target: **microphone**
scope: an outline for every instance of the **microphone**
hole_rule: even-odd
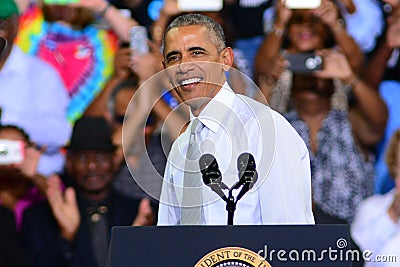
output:
[[[249,153],[246,152],[239,155],[237,162],[237,166],[239,174],[239,182],[234,185],[235,189],[237,189],[242,185],[243,185],[242,189],[238,195],[237,198],[237,202],[246,193],[251,189],[258,179],[258,174],[256,170],[256,166],[254,157]]]
[[[228,188],[222,181],[222,176],[220,171],[216,160],[214,156],[210,154],[203,154],[199,160],[199,164],[204,184],[208,186],[216,193],[225,201],[229,201],[222,190],[223,189],[228,189]]]

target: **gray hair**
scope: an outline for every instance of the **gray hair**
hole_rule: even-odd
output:
[[[224,33],[223,29],[220,24],[219,24],[214,20],[207,16],[199,14],[185,14],[178,17],[171,22],[166,29],[163,36],[162,45],[164,52],[165,46],[165,38],[168,32],[174,28],[185,26],[200,25],[205,27],[210,33],[211,42],[217,47],[218,51],[220,51],[226,48],[226,42]]]

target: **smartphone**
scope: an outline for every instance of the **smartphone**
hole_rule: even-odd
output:
[[[130,43],[130,47],[134,53],[141,55],[149,52],[148,39],[147,29],[143,26],[132,26],[129,30]]]
[[[314,9],[318,8],[321,4],[321,0],[286,0],[285,2],[285,6],[290,9]]]
[[[289,64],[288,68],[294,73],[310,73],[317,70],[321,70],[322,68],[322,57],[318,56],[313,53],[299,53],[295,54],[288,54],[286,58],[288,59]]]
[[[45,4],[52,5],[65,5],[73,3],[77,3],[81,0],[43,0],[44,5]]]
[[[23,162],[25,153],[24,144],[22,141],[16,141],[4,139],[0,139],[0,165],[18,164]]]
[[[192,11],[218,11],[222,10],[223,6],[223,0],[177,0],[178,9],[181,11],[185,12]]]
[[[7,46],[7,40],[5,38],[1,37],[0,38],[0,57],[1,57]]]

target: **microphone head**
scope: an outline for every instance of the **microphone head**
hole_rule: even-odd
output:
[[[199,162],[200,170],[202,174],[203,182],[207,185],[218,183],[222,181],[221,171],[220,173],[219,167],[216,160],[214,156],[210,154],[205,154],[200,157]]]
[[[256,170],[256,167],[255,160],[252,154],[246,152],[241,154],[238,158],[237,162],[237,166],[239,174],[239,185],[243,184],[247,184],[249,188],[247,189],[251,189],[256,181],[258,180],[258,174]]]
[[[200,169],[202,173],[206,171],[209,167],[213,168],[215,164],[218,169],[218,165],[214,156],[210,154],[205,154],[200,157],[199,162]]]
[[[248,170],[254,170],[255,172],[256,167],[255,160],[252,154],[245,152],[241,154],[240,154],[237,161],[237,167],[239,172],[242,172],[247,169]]]

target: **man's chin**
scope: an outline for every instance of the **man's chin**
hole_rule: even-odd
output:
[[[198,116],[199,114],[207,104],[210,100],[209,98],[196,98],[188,100],[187,101],[186,99],[185,104],[189,106],[192,112],[195,116]]]

